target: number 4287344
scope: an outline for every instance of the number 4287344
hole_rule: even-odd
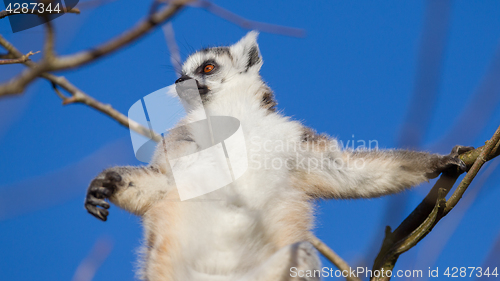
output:
[[[447,267],[444,273],[445,277],[474,277],[472,276],[480,277],[484,276],[489,277],[491,276],[498,277],[498,272],[497,267],[492,268],[488,267],[484,268],[480,267]]]
[[[60,13],[61,11],[59,4],[60,3],[56,3],[53,7],[51,2],[46,5],[43,3],[9,3],[7,7],[6,6],[6,11],[13,14],[31,14],[54,13]]]

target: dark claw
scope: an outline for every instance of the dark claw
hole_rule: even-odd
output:
[[[474,149],[474,147],[456,145],[452,150],[450,154],[443,157],[440,162],[441,162],[438,167],[438,172],[448,173],[455,174],[460,174],[467,171],[467,167],[465,163],[459,158],[460,155],[466,152]]]
[[[467,167],[465,163],[461,160],[460,161],[459,168],[462,172],[466,172],[467,171]]]
[[[455,155],[457,156],[462,154],[471,150],[473,150],[476,148],[469,146],[465,146],[457,145],[452,149],[451,154],[451,155]]]
[[[95,206],[88,204],[85,205],[85,206],[88,212],[94,216],[95,217],[103,221],[106,221],[109,213],[108,210],[99,208]]]
[[[98,199],[93,197],[89,197],[87,200],[87,204],[90,204],[94,206],[99,206],[105,209],[109,209],[110,207],[109,203],[102,199]]]
[[[466,146],[456,145],[452,150],[450,155],[452,155],[457,158],[462,154],[475,149],[475,148],[470,146]],[[465,163],[461,160],[460,161],[460,169],[461,173],[468,171],[468,168]]]

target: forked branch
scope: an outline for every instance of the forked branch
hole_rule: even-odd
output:
[[[426,197],[417,207],[400,225],[397,229],[392,232],[389,226],[386,228],[386,235],[382,247],[374,263],[373,271],[383,272],[392,271],[400,255],[416,245],[420,241],[431,231],[436,224],[454,208],[477,174],[486,161],[489,161],[500,154],[500,126],[489,141],[483,146],[460,155],[460,158],[470,169],[448,200],[445,197],[451,189],[458,178],[459,173],[450,173],[442,175]],[[372,277],[371,280],[390,280],[390,276],[380,276],[378,277]]]

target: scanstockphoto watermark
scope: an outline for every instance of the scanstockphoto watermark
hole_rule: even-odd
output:
[[[500,274],[498,272],[498,267],[482,267],[468,266],[454,267],[429,267],[425,270],[418,269],[406,270],[401,269],[395,270],[386,270],[382,269],[378,270],[371,270],[366,267],[349,268],[349,270],[342,270],[325,267],[315,270],[303,270],[296,267],[290,267],[290,277],[300,279],[298,278],[329,277],[336,277],[377,278],[383,278],[387,277],[396,278],[403,278],[407,279],[412,278],[438,278],[442,277],[461,278],[480,278],[482,277],[487,278],[491,277],[491,280],[496,280]]]
[[[423,270],[395,270],[395,271],[380,269],[382,270],[373,270],[363,267],[349,268],[349,270],[342,270],[326,267],[316,270],[302,270],[296,267],[290,267],[290,277],[299,279],[304,277],[308,278],[319,277],[325,278],[330,277],[344,277],[368,278],[393,277],[418,278],[423,277]]]
[[[268,170],[272,169],[277,170],[285,169],[306,171],[308,173],[318,170],[349,169],[347,170],[361,169],[365,168],[366,160],[363,156],[363,151],[374,150],[378,150],[378,141],[374,140],[355,140],[353,135],[353,139],[346,142],[340,140],[330,139],[323,139],[313,142],[297,142],[278,140],[264,140],[259,137],[252,137],[250,141],[250,161],[249,168],[257,170],[261,169]],[[342,153],[348,151],[354,153]]]

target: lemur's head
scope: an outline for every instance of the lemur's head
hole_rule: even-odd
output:
[[[272,97],[272,93],[262,80],[259,74],[259,71],[263,63],[257,42],[258,31],[251,31],[238,42],[232,46],[226,47],[215,47],[203,49],[189,56],[183,65],[181,76],[176,83],[195,78],[203,103],[209,102],[225,91],[239,92],[238,94],[244,94],[250,90],[257,94],[266,108],[273,109],[275,103]]]

